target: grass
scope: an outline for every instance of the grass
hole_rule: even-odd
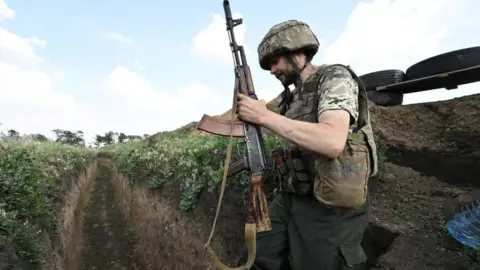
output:
[[[54,235],[58,229],[58,222],[55,210],[55,202],[61,199],[62,194],[61,189],[56,181],[67,172],[79,171],[86,166],[94,154],[94,150],[83,147],[76,147],[53,142],[41,142],[20,138],[5,138],[0,138],[0,236],[4,237],[14,246],[17,256],[23,261],[35,267],[41,264],[43,256],[40,244],[40,234],[44,231]]]
[[[145,140],[111,146],[103,150],[115,161],[116,165],[129,179],[132,184],[135,180],[147,181],[150,188],[159,188],[167,181],[180,181],[181,187],[180,209],[186,211],[195,207],[199,196],[203,188],[207,188],[211,193],[222,179],[224,164],[225,152],[228,142],[228,137],[214,136],[203,134],[190,134],[182,129],[177,132],[163,133],[162,136],[155,136],[155,140]],[[275,148],[283,143],[277,136],[265,136],[264,138],[267,155]],[[235,140],[233,151],[238,156],[243,154],[246,148]],[[245,174],[239,174],[236,183],[248,183]]]

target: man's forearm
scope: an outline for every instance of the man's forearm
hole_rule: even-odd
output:
[[[261,120],[261,125],[289,141],[294,143],[301,147],[328,157],[333,158],[338,157],[343,150],[347,136],[342,134],[337,134],[334,128],[327,123],[312,123],[294,120],[288,118],[270,111],[267,116]]]

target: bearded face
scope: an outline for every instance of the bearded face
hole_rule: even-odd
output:
[[[279,56],[271,60],[270,70],[271,74],[275,76],[283,85],[288,86],[296,82],[297,76],[292,66],[285,56]]]

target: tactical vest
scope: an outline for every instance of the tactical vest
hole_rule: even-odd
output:
[[[319,202],[334,207],[343,207],[356,209],[362,207],[366,199],[368,187],[368,179],[378,173],[377,151],[373,131],[371,126],[365,87],[356,74],[348,66],[338,65],[347,68],[358,85],[359,89],[358,103],[359,107],[359,115],[355,126],[348,135],[346,145],[341,155],[335,159],[328,158],[291,144],[289,149],[295,151],[274,152],[274,157],[278,160],[280,156],[291,155],[285,159],[289,168],[294,167],[296,172],[286,171],[281,172],[288,180],[286,185],[298,193],[312,192]],[[306,80],[300,93],[295,93],[292,102],[283,102],[282,106],[289,106],[283,110],[286,117],[297,120],[309,122],[318,122],[318,100],[317,89],[324,80],[323,76],[327,70],[336,65],[322,65]],[[299,164],[300,158],[303,162]]]

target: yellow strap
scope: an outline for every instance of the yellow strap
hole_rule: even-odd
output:
[[[244,270],[249,269],[253,266],[254,260],[256,256],[256,224],[248,223],[245,226],[245,241],[247,245],[248,251],[248,256],[247,261],[244,265],[234,268],[227,266],[220,261],[211,247],[209,246],[206,247],[208,251],[213,258],[213,263],[221,270]]]
[[[233,270],[237,270],[249,269],[252,267],[256,254],[256,224],[245,224],[245,239],[248,249],[248,258],[246,263],[240,267],[234,268],[229,267],[223,264],[218,258],[213,250],[210,246],[210,243],[213,236],[218,216],[221,206],[225,188],[226,184],[228,169],[230,165],[232,149],[232,145],[233,137],[230,131],[229,143],[227,148],[227,152],[224,167],[223,179],[222,181],[219,199],[217,206],[216,212],[210,235],[207,242],[204,246],[213,258],[213,262],[219,269],[226,270],[232,269]],[[238,77],[236,77],[235,84],[230,121],[230,128],[232,132],[233,127],[233,122],[235,118],[236,113],[237,101],[237,94],[239,84]]]

